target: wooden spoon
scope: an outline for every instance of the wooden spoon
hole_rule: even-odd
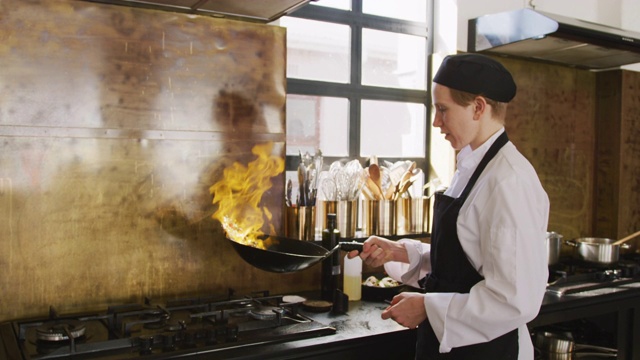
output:
[[[390,184],[386,191],[384,195],[384,199],[388,200],[392,200],[397,189],[397,186],[392,186],[394,185]]]
[[[366,180],[366,186],[373,196],[375,200],[381,200],[383,199],[383,195],[380,189],[376,183],[369,177]]]
[[[369,168],[369,172],[370,178],[376,185],[377,186],[380,193],[382,194],[381,179],[380,169],[378,165],[376,164],[370,164]]]
[[[636,232],[613,243],[610,245],[619,245],[631,239],[636,237],[636,236],[640,235],[640,231],[638,231]]]
[[[398,190],[398,191],[395,192],[393,199],[395,200],[399,198],[404,193],[410,188],[413,183],[413,181],[409,179],[409,180],[404,181],[400,186]]]

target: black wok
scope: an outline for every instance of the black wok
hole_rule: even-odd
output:
[[[362,250],[362,243],[358,242],[341,242],[332,249],[328,250],[323,247],[310,242],[282,237],[270,236],[264,243],[266,250],[239,243],[230,239],[228,239],[240,257],[248,263],[260,269],[271,272],[282,273],[288,273],[306,269],[327,258],[340,248],[344,251]]]

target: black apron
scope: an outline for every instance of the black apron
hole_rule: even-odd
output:
[[[421,282],[426,292],[444,292],[469,293],[470,289],[483,278],[471,264],[461,246],[457,232],[457,218],[461,208],[483,170],[496,154],[509,140],[505,131],[495,141],[485,155],[474,172],[459,198],[453,198],[440,193],[435,194],[433,225],[431,240],[431,251],[430,255],[432,270]],[[418,328],[417,334],[416,359],[489,359],[493,360],[506,359],[518,359],[518,328],[489,342],[454,348],[448,353],[439,353],[440,344],[427,318]]]

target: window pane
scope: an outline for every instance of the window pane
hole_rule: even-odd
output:
[[[350,30],[349,26],[289,17],[282,17],[279,24],[287,28],[287,78],[293,78],[343,83],[348,83],[350,78]]]
[[[310,2],[310,4],[328,7],[345,10],[351,10],[351,0],[323,0],[319,1],[314,1]]]
[[[411,21],[422,22],[427,22],[427,0],[396,0],[392,1],[386,0],[365,0],[363,3],[363,13],[374,15],[394,18]]]
[[[421,37],[368,29],[363,29],[363,35],[362,84],[367,85],[411,89],[426,90],[426,39]]]
[[[425,157],[426,119],[426,107],[422,104],[395,102],[384,101],[362,100],[361,143],[360,155],[364,157],[375,155],[381,157]]]
[[[339,157],[348,156],[349,115],[349,104],[347,99],[343,98],[295,95],[287,95],[286,114],[287,132],[286,139],[287,143],[286,150],[286,155],[296,155],[307,152],[313,154],[319,148],[325,156],[334,156]]]

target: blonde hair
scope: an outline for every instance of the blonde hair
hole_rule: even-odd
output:
[[[483,96],[492,109],[492,113],[493,117],[500,119],[504,119],[506,115],[507,103],[496,101],[488,98],[481,94],[475,94],[450,88],[451,97],[456,104],[463,106],[467,106],[471,104],[477,96]]]

